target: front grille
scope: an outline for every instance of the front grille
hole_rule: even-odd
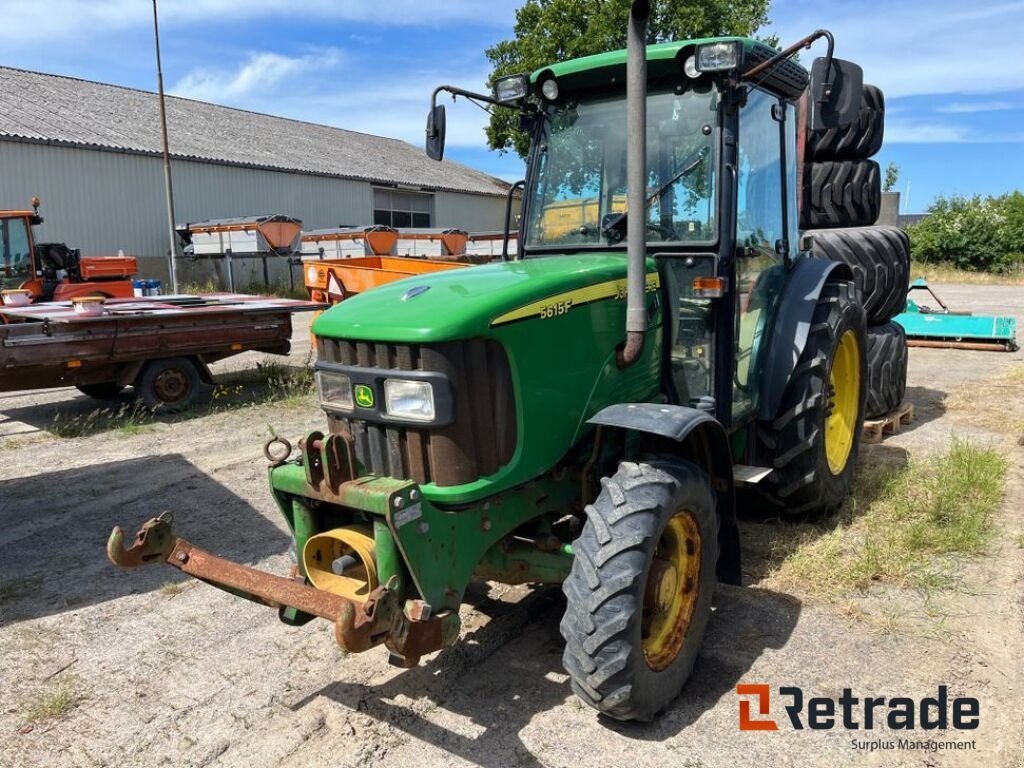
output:
[[[447,486],[460,485],[494,473],[510,461],[516,446],[516,422],[510,369],[504,348],[497,342],[483,339],[435,344],[411,345],[339,340],[317,337],[317,350],[320,361],[348,365],[399,370],[419,370],[443,373],[451,382],[455,417],[452,423],[443,427],[416,427],[371,423],[329,414],[330,431],[351,435],[357,460],[367,473]]]

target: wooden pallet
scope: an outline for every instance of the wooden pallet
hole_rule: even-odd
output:
[[[912,403],[905,403],[882,419],[865,420],[863,425],[862,438],[865,443],[879,443],[885,435],[900,434],[901,426],[912,423],[914,419],[914,407]]]

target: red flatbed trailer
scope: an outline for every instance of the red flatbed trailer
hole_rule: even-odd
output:
[[[0,305],[0,391],[73,386],[98,399],[114,396],[131,384],[139,397],[153,410],[172,411],[188,408],[210,391],[212,380],[208,364],[250,350],[287,355],[292,332],[291,315],[295,312],[323,309],[326,305],[305,301],[233,294],[212,294],[200,296],[170,296],[107,300],[100,315],[88,316],[77,313],[71,301],[16,307]]]

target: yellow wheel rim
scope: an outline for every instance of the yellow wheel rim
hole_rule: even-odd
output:
[[[648,666],[657,672],[667,668],[679,654],[687,634],[699,593],[699,579],[701,564],[701,542],[699,529],[695,518],[689,511],[681,511],[669,520],[659,540],[649,571],[645,588],[641,634],[642,649]]]
[[[854,332],[848,329],[842,335],[834,357],[830,374],[825,426],[825,452],[829,468],[833,475],[839,475],[846,466],[854,443],[860,391],[860,352]]]

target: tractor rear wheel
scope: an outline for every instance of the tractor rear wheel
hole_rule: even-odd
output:
[[[910,266],[909,238],[903,230],[894,226],[873,226],[867,227],[815,230],[804,233],[804,245],[818,258],[846,263],[853,271],[856,285],[860,289],[869,325],[886,323],[905,309],[909,282]]]
[[[801,229],[818,229],[844,227],[864,227],[873,225],[878,219],[881,203],[881,182],[879,164],[871,160],[809,162],[804,165],[802,199],[800,209]]]
[[[856,464],[864,413],[866,386],[866,330],[865,313],[854,283],[845,281],[827,281],[817,302],[805,347],[784,393],[778,415],[759,429],[760,442],[770,459],[774,472],[756,487],[759,495],[776,514],[791,516],[823,513],[838,507],[849,493]]]
[[[117,398],[124,391],[125,387],[114,382],[101,382],[103,383],[84,384],[76,385],[77,389],[84,394],[94,399],[103,400],[109,400]]]
[[[690,462],[658,459],[649,463],[621,463],[614,477],[602,480],[602,490],[595,502],[587,507],[587,522],[574,544],[575,560],[563,587],[568,604],[560,628],[566,643],[563,659],[574,692],[586,703],[610,717],[621,720],[650,720],[679,694],[690,675],[710,614],[718,554],[718,521],[715,498],[707,475]]]
[[[880,418],[886,416],[898,407],[904,399],[907,381],[908,351],[905,332],[902,326],[893,321],[885,324],[871,327],[867,329],[867,396],[865,410],[865,418]]]

